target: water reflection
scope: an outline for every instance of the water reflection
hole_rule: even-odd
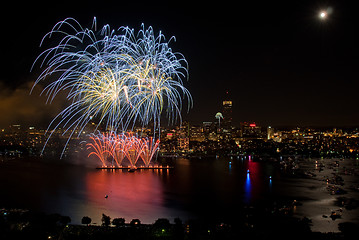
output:
[[[125,170],[97,170],[80,166],[63,165],[59,166],[38,162],[32,163],[31,169],[15,163],[13,168],[0,168],[0,186],[3,190],[3,194],[0,193],[0,204],[15,202],[17,206],[23,206],[51,213],[55,212],[70,216],[74,224],[80,223],[83,216],[91,217],[93,223],[101,224],[101,218],[102,212],[112,218],[123,217],[128,222],[137,217],[144,223],[152,223],[158,218],[163,217],[172,220],[176,217],[186,220],[190,218],[222,216],[224,218],[235,218],[238,214],[232,207],[244,204],[251,205],[256,202],[265,200],[268,192],[268,176],[274,174],[273,169],[262,162],[255,162],[247,156],[242,158],[224,159],[185,159],[179,158],[170,163],[175,169],[140,170],[130,173]],[[11,185],[5,184],[10,177],[13,179]],[[277,179],[273,186],[273,194],[278,183]],[[31,190],[31,186],[38,186]],[[247,170],[251,171],[248,175]]]
[[[251,197],[251,187],[252,189],[250,178],[250,172],[247,172],[247,175],[245,185],[245,203],[248,204],[250,203]]]
[[[123,217],[129,221],[134,218],[140,218],[144,222],[153,222],[153,216],[158,216],[165,215],[168,210],[163,208],[163,191],[160,176],[168,174],[167,170],[149,170],[130,173],[122,170],[102,170],[89,172],[86,178],[87,201],[92,204],[97,206],[96,209],[100,209],[98,213],[93,216],[99,216],[104,213],[113,217]]]
[[[264,175],[263,170],[259,162],[257,162],[253,161],[253,157],[249,156],[249,158],[245,165],[246,165],[246,180],[244,185],[245,195],[245,202],[246,204],[250,204],[262,198],[265,193],[267,187],[265,185],[263,181],[264,181]]]

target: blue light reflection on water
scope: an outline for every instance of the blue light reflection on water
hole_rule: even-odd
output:
[[[251,197],[251,193],[252,187],[250,178],[250,174],[248,171],[245,184],[245,203],[248,204],[250,203]]]

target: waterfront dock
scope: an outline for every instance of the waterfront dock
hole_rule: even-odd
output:
[[[167,166],[160,165],[157,165],[153,166],[139,166],[134,168],[130,166],[106,166],[96,167],[96,169],[107,170],[122,170],[120,169],[127,170],[133,170],[150,169],[172,169],[175,167],[166,165]]]

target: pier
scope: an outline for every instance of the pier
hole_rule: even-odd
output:
[[[175,167],[167,165],[166,166],[160,165],[156,165],[154,166],[140,166],[136,167],[130,166],[106,166],[96,167],[96,169],[107,170],[122,170],[120,169],[129,170],[133,170],[150,169],[172,169]]]

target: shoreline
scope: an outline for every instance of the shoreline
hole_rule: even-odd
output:
[[[280,214],[268,215],[268,212],[259,218],[259,215],[263,212],[256,212],[253,208],[248,208],[246,213],[248,216],[240,221],[234,223],[210,219],[191,219],[184,222],[181,219],[177,218],[172,222],[165,218],[159,218],[154,223],[148,224],[144,224],[138,219],[134,219],[129,222],[124,219],[118,218],[111,219],[110,216],[103,215],[101,226],[91,224],[91,220],[86,222],[83,219],[83,224],[71,224],[71,218],[57,214],[47,214],[20,209],[0,209],[0,235],[1,239],[29,239],[30,236],[39,239],[104,239],[108,238],[113,239],[175,239],[179,240],[186,239],[236,239],[244,237],[249,237],[252,239],[267,239],[273,237],[277,239],[301,239],[305,238],[314,239],[345,239],[357,230],[358,225],[347,223],[341,225],[342,231],[337,233],[329,232],[325,233],[312,231],[309,229],[310,221]],[[255,216],[258,220],[253,220]]]

